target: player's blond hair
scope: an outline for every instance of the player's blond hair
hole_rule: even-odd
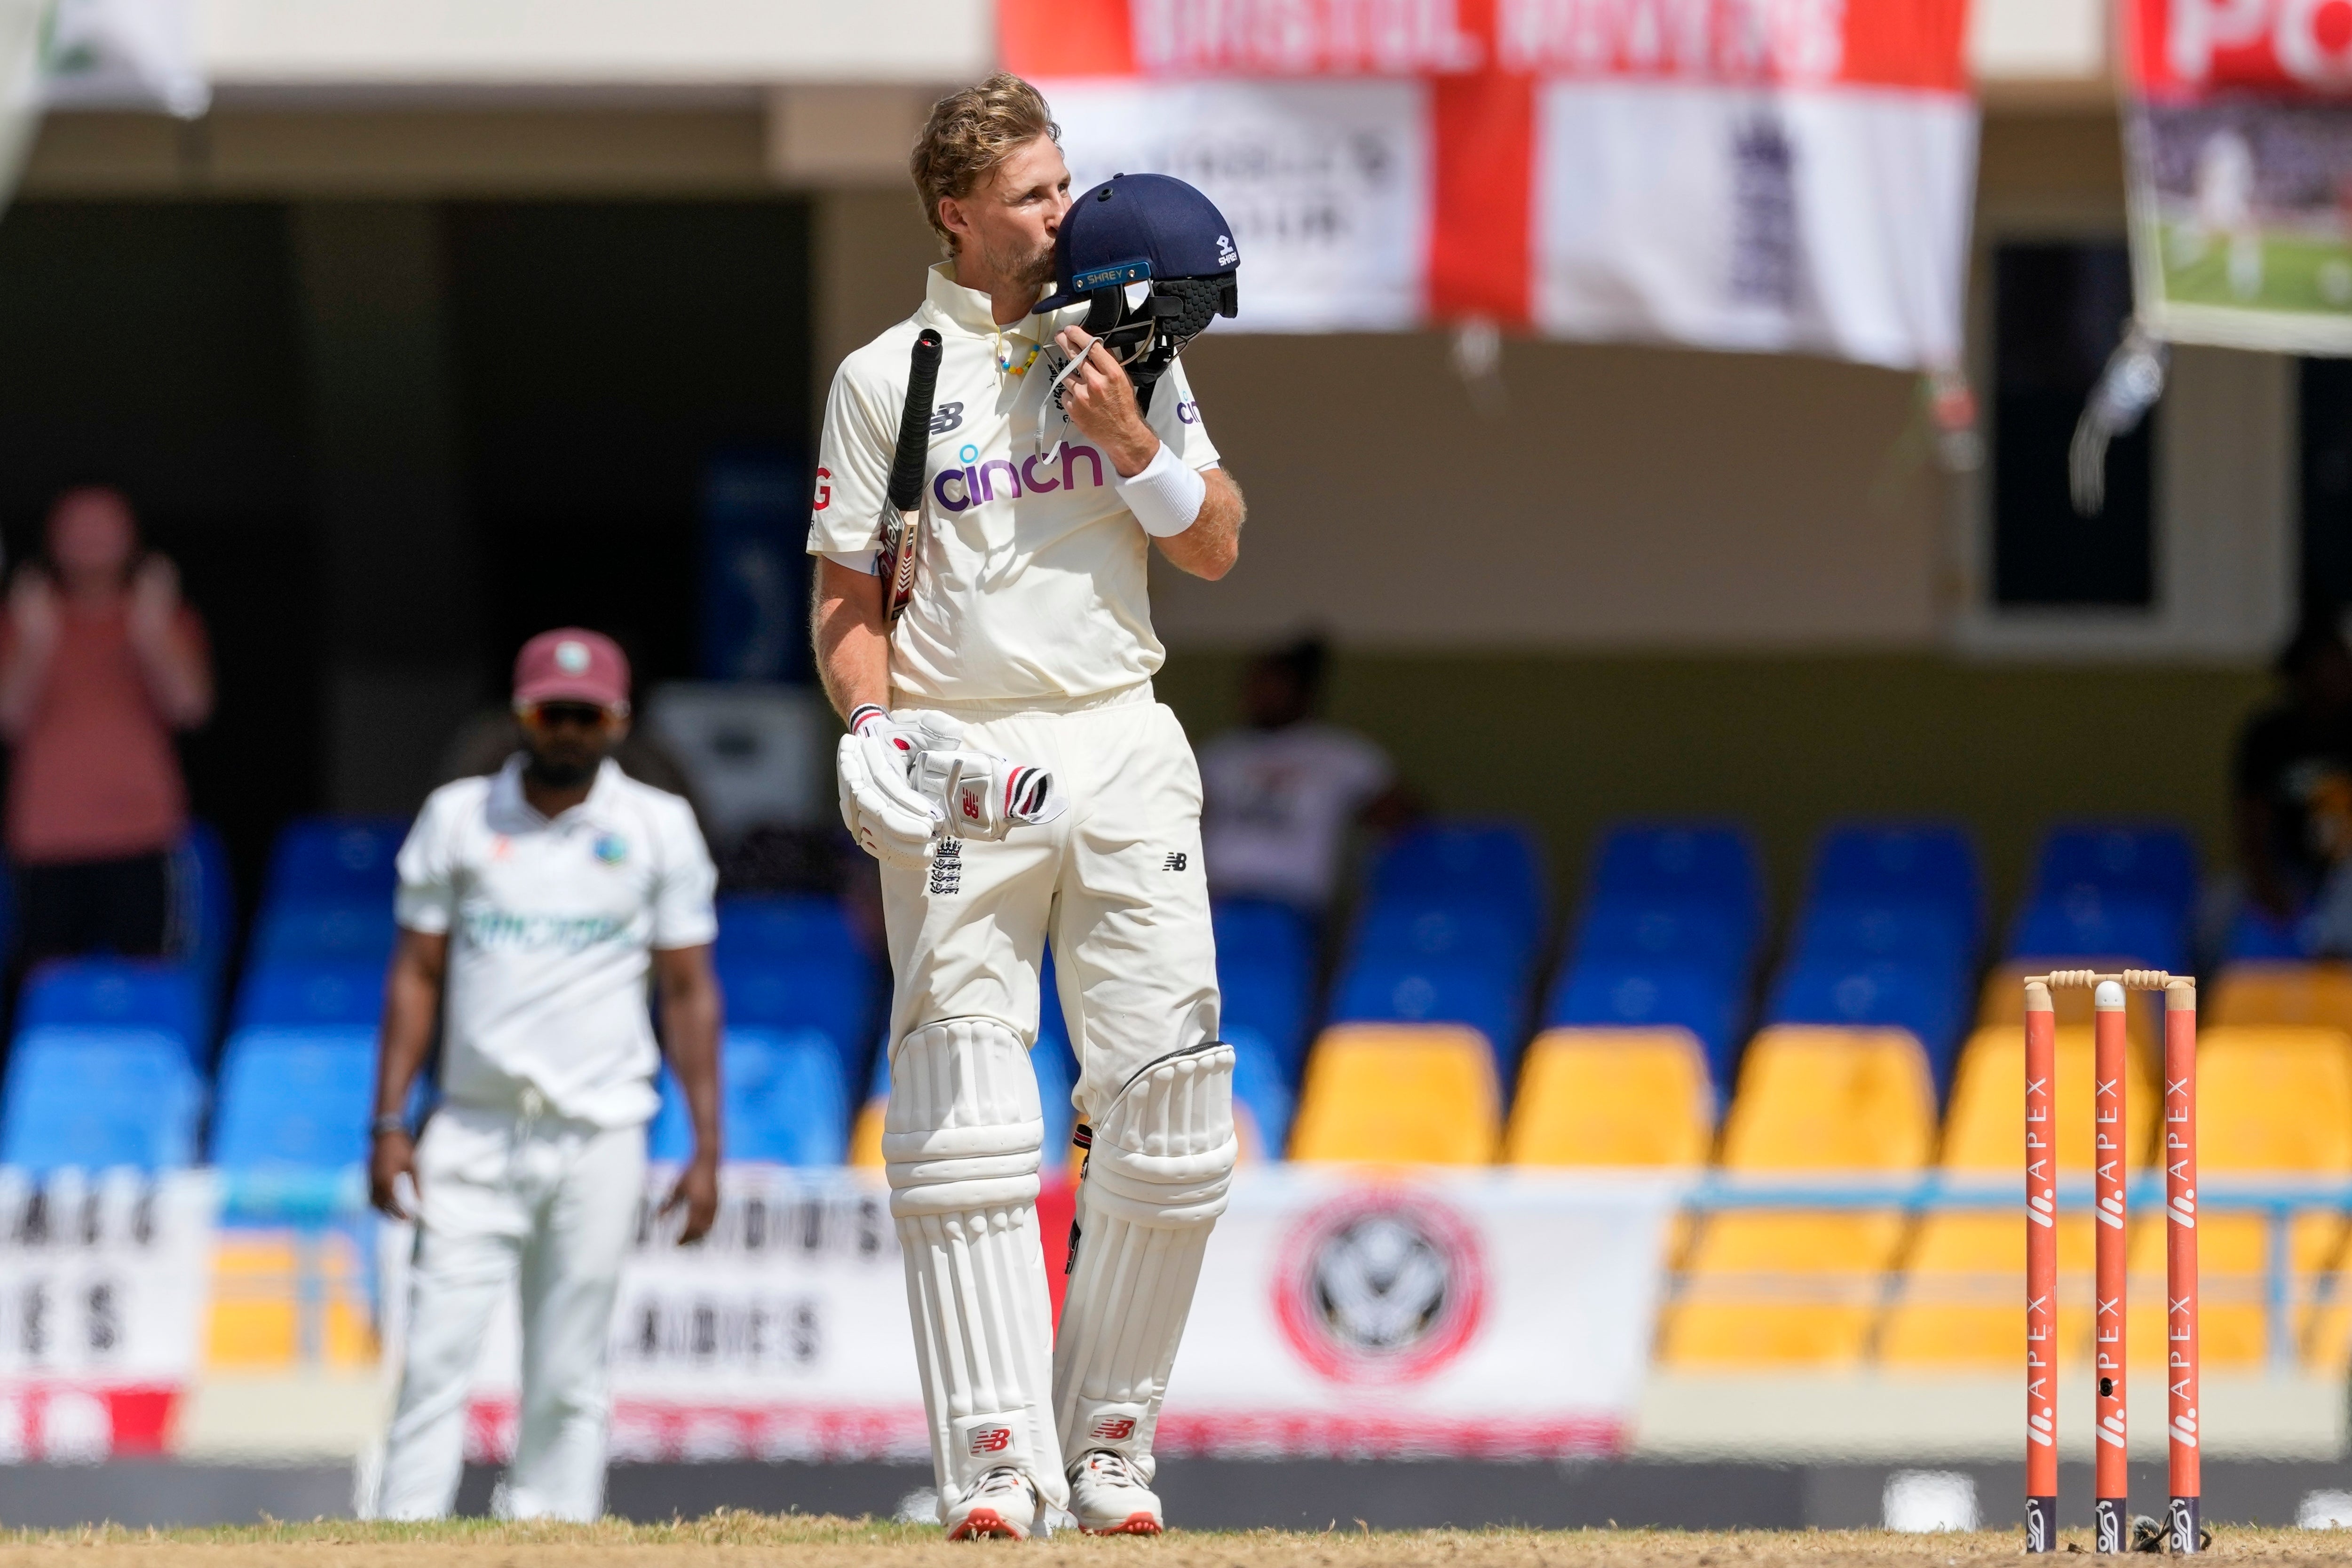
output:
[[[1032,85],[1010,72],[999,72],[981,82],[937,100],[910,156],[909,170],[927,218],[950,258],[956,253],[957,238],[940,220],[940,200],[970,196],[1020,149],[1043,135],[1059,143],[1060,131],[1043,95]]]

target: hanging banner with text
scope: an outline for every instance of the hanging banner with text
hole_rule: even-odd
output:
[[[2126,110],[2133,254],[2139,319],[2159,339],[2294,353],[2352,354],[2352,5],[2312,0],[2118,0],[2129,99]]]
[[[1390,330],[1478,318],[1563,338],[1664,342],[1721,349],[1806,352],[1904,368],[1958,363],[1978,121],[1963,63],[1967,0],[1001,0],[1002,58],[1035,80],[1052,102],[1078,188],[1127,170],[1171,173],[1203,188],[1233,224],[1244,259],[1240,329],[1281,331]]]
[[[1670,1183],[1487,1173],[1365,1175],[1338,1168],[1244,1167],[1210,1246],[1160,1434],[1160,1452],[1247,1456],[1444,1455],[1542,1458],[1614,1452],[1622,1447],[1647,1363],[1675,1188]],[[929,1453],[901,1271],[886,1194],[869,1173],[733,1165],[723,1173],[721,1220],[705,1247],[678,1250],[649,1222],[625,1271],[611,1346],[615,1459],[920,1458]],[[499,1312],[477,1373],[468,1447],[478,1460],[502,1460],[514,1446],[519,1367],[515,1309]],[[396,1345],[406,1247],[399,1227],[385,1226],[387,1345]],[[1059,1279],[1069,1207],[1066,1191],[1040,1206],[1049,1277]]]
[[[119,1455],[155,1455],[165,1449],[175,1407],[197,1369],[210,1283],[217,1191],[208,1172],[182,1172],[153,1178],[121,1170],[91,1179],[71,1171],[41,1180],[12,1168],[0,1170],[0,1462],[96,1462]]]

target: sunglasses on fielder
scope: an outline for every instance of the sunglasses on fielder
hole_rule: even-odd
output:
[[[522,721],[534,730],[548,731],[566,727],[603,729],[611,727],[625,716],[625,708],[609,709],[597,704],[573,700],[551,700],[518,706],[517,712]]]

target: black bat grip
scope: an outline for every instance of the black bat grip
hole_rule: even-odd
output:
[[[937,331],[926,328],[919,332],[912,348],[909,377],[887,492],[889,506],[899,513],[913,510],[919,504],[924,477],[937,375],[941,355],[941,339]]]

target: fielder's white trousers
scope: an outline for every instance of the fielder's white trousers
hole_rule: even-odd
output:
[[[925,1025],[958,1017],[994,1017],[1033,1044],[1038,1028],[1042,954],[1051,937],[1062,1010],[1081,1076],[1072,1099],[1081,1116],[1094,1122],[1136,1071],[1171,1052],[1219,1037],[1219,1001],[1209,897],[1201,861],[1201,776],[1181,723],[1143,685],[1079,710],[992,713],[982,705],[941,705],[965,724],[970,745],[1050,769],[1073,808],[1052,824],[1017,828],[1002,843],[952,841],[923,870],[882,869],[885,914],[895,978],[891,1042]],[[1069,1151],[1045,1150],[1046,1167],[1059,1168]]]
[[[377,1512],[389,1519],[441,1518],[452,1510],[460,1479],[468,1390],[490,1317],[510,1283],[520,1287],[521,1361],[520,1423],[501,1511],[511,1517],[593,1521],[602,1514],[608,1408],[606,1364],[620,1267],[636,1227],[646,1176],[646,1132],[641,1126],[610,1129],[552,1116],[444,1105],[428,1121],[416,1151],[419,1208],[404,1371],[383,1470]]]

